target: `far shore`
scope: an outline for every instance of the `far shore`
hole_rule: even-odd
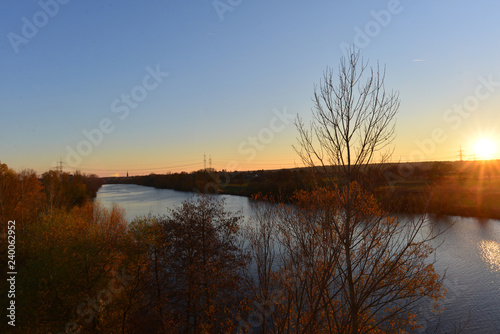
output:
[[[472,217],[483,219],[500,219],[500,159],[489,161],[444,161],[413,163],[385,164],[382,169],[379,165],[373,165],[373,169],[366,173],[373,187],[375,195],[385,210],[396,213],[429,213],[437,215]],[[225,194],[251,197],[256,194],[269,194],[279,201],[287,202],[296,190],[305,189],[309,172],[307,168],[295,168],[293,169],[245,171],[230,172],[210,170],[202,170],[190,173],[154,174],[139,176],[102,178],[104,183],[133,184],[181,191]]]

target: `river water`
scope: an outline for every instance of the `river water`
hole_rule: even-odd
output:
[[[460,321],[468,323],[463,333],[500,333],[500,220],[479,220],[474,218],[454,217],[445,217],[431,221],[435,226],[443,229],[447,228],[445,233],[434,241],[435,246],[439,245],[436,252],[436,268],[439,274],[445,274],[445,286],[448,292],[444,302],[445,310],[441,315],[439,333],[453,333],[453,329]],[[102,186],[97,195],[97,199],[106,207],[111,208],[114,202],[124,208],[129,222],[137,216],[164,214],[194,194],[171,190],[159,189],[134,185],[119,185],[111,184]],[[239,196],[221,195],[226,200],[226,209],[234,212],[240,210],[242,215],[247,218],[252,214],[248,198]],[[436,321],[432,320],[424,325],[424,329],[431,331],[435,328]]]

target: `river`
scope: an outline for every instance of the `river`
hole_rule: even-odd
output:
[[[479,220],[474,218],[454,217],[446,217],[438,219],[434,219],[432,223],[441,228],[448,228],[445,233],[434,241],[435,245],[439,245],[436,252],[437,259],[436,268],[441,275],[446,272],[445,285],[448,291],[444,303],[446,310],[441,314],[441,333],[453,332],[453,326],[468,319],[468,324],[463,333],[500,333],[500,220]],[[137,216],[164,214],[194,194],[189,193],[132,185],[109,184],[102,187],[97,194],[97,198],[105,207],[109,208],[115,203],[126,209],[126,217],[130,222]],[[219,195],[225,198],[227,210],[234,211],[241,210],[241,214],[247,218],[252,214],[248,198],[244,197],[227,195]],[[435,321],[431,321],[424,326],[430,332],[434,327]]]

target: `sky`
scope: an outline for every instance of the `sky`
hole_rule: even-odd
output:
[[[482,156],[475,143],[481,140],[490,147],[489,158],[500,158],[500,43],[499,1],[426,0],[352,1],[235,0],[109,1],[55,0],[25,1],[5,0],[0,3],[0,162],[16,170],[28,168],[42,173],[62,163],[64,170],[107,175],[133,175],[197,170],[210,165],[215,169],[238,170],[274,169],[303,166],[293,148],[298,134],[294,122],[296,115],[310,120],[314,90],[327,66],[336,69],[347,45],[354,45],[371,65],[380,64],[386,68],[386,89],[399,91],[400,101],[392,161],[458,160],[461,148],[464,160]]]

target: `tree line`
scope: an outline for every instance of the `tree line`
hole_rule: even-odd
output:
[[[477,217],[499,219],[500,209],[497,204],[500,200],[497,190],[500,185],[500,161],[437,161],[435,162],[373,164],[359,171],[358,179],[362,179],[365,184],[372,188],[382,208],[395,213],[430,213],[438,215],[447,215]],[[199,193],[215,193],[236,195],[250,197],[260,194],[271,195],[274,199],[284,202],[290,202],[295,192],[310,189],[312,184],[327,186],[330,182],[328,175],[336,172],[334,166],[330,166],[324,171],[316,171],[319,176],[312,180],[310,168],[244,171],[209,171],[201,170],[189,173],[154,174],[139,176],[112,178],[105,178],[105,182],[112,183],[134,184],[158,188]]]
[[[102,184],[102,180],[96,175],[87,175],[77,172],[73,174],[53,170],[43,173],[39,178],[34,170],[27,169],[17,172],[0,162],[0,220],[3,222],[7,220],[14,220],[36,222],[40,214],[50,212],[56,208],[63,207],[67,209],[71,208],[76,205],[80,205],[90,199],[95,197],[97,192]]]

